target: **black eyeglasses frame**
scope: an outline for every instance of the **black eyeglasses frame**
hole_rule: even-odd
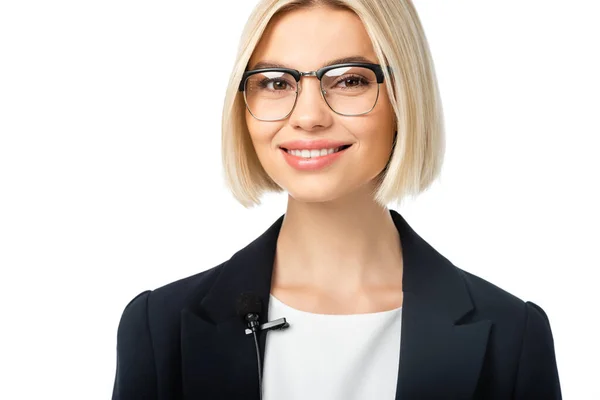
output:
[[[244,92],[247,78],[255,74],[266,72],[280,72],[287,73],[293,76],[298,84],[302,76],[315,76],[321,81],[322,77],[329,71],[334,69],[346,67],[360,67],[370,69],[375,73],[378,85],[384,82],[384,76],[383,69],[380,64],[366,63],[361,63],[354,62],[350,63],[332,64],[321,68],[315,71],[311,71],[303,72],[295,69],[289,68],[273,67],[275,68],[264,68],[252,70],[247,70],[243,75],[238,90]],[[392,73],[392,69],[388,66],[388,71],[391,76]]]
[[[247,109],[254,118],[260,121],[269,122],[281,121],[289,117],[295,108],[298,96],[298,90],[300,86],[300,80],[302,76],[314,76],[319,79],[321,96],[329,108],[336,114],[344,116],[358,116],[370,113],[376,106],[379,96],[379,86],[384,80],[384,74],[381,65],[372,63],[350,62],[348,63],[334,64],[323,67],[315,71],[302,72],[291,68],[284,68],[278,67],[249,70],[244,73],[239,86],[239,91],[243,92],[245,105]],[[321,78],[330,70],[344,67],[363,67],[371,70],[375,73],[377,82],[377,94],[373,106],[368,110],[359,114],[346,114],[336,111],[331,105],[325,96],[325,92],[321,85],[322,83]],[[287,115],[276,119],[262,119],[257,117],[250,109],[246,97],[245,87],[248,77],[262,72],[280,72],[287,73],[293,76],[297,84],[296,91],[296,95],[293,106]],[[386,66],[391,77],[392,71],[391,67]]]

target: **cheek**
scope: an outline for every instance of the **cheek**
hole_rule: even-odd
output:
[[[246,122],[251,140],[257,154],[262,161],[264,161],[264,157],[271,151],[274,146],[273,141],[275,136],[280,129],[280,125],[276,123],[259,121],[257,120],[246,112]]]
[[[388,110],[379,109],[378,112],[373,114],[366,118],[358,118],[354,121],[347,121],[348,130],[353,133],[359,144],[362,149],[367,150],[373,154],[389,154],[393,145],[395,126],[392,115]]]
[[[383,152],[385,156],[389,156],[393,144],[396,127],[394,115],[392,107],[384,90],[380,99],[381,103],[378,103],[379,108],[375,108],[376,113],[373,114],[369,126],[365,128],[364,132],[369,132],[370,137],[366,140],[379,150]]]
[[[388,110],[379,109],[381,111],[369,116],[369,118],[359,118],[352,122],[346,125],[357,141],[358,145],[355,163],[360,166],[363,175],[370,177],[376,176],[385,166],[388,162],[392,151],[394,138],[395,126],[392,116],[389,112],[380,112]]]
[[[269,135],[268,130],[269,129],[265,129],[265,123],[257,120],[250,115],[246,111],[246,123],[250,137],[255,146],[259,144],[264,142]]]
[[[359,154],[361,159],[360,163],[363,165],[369,165],[377,169],[383,168],[388,161],[392,150],[394,133],[389,125],[390,124],[377,124],[364,130],[359,140]]]

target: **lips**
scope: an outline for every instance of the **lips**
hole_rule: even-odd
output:
[[[315,172],[324,169],[332,164],[345,154],[345,150],[352,146],[347,144],[339,147],[340,151],[333,151],[333,149],[329,149],[325,152],[326,148],[320,149],[315,149],[309,150],[305,148],[301,150],[287,150],[282,147],[281,150],[283,157],[288,164],[295,169],[301,171],[311,171]]]
[[[346,148],[353,144],[346,141],[333,140],[325,139],[314,139],[310,140],[297,140],[284,142],[278,145],[281,148],[287,150],[307,150],[336,149],[342,147]]]
[[[335,148],[326,148],[318,149],[320,148],[310,149],[306,148],[300,149],[289,149],[284,147],[280,147],[282,150],[293,153],[297,153],[307,151],[321,151],[320,157],[321,156],[328,154],[339,152],[345,150],[350,147],[351,147],[351,143],[347,145],[343,145]],[[325,150],[326,154],[322,154]]]

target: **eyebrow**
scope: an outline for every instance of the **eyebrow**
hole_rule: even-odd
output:
[[[327,66],[337,64],[349,63],[356,62],[371,63],[375,63],[375,62],[365,57],[361,56],[351,56],[342,58],[334,59],[327,62],[322,66]],[[257,63],[251,68],[247,69],[252,70],[267,68],[291,68],[283,64],[278,63],[270,61],[261,61]]]

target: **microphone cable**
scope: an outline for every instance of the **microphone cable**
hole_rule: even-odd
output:
[[[252,333],[255,345],[258,369],[259,399],[262,400],[263,395],[262,376],[262,367],[258,337],[258,332],[266,332],[270,330],[281,330],[290,327],[285,318],[282,318],[259,325],[259,317],[262,310],[262,302],[259,296],[253,293],[246,292],[241,294],[237,299],[236,310],[238,314],[247,323],[246,335]]]
[[[254,341],[256,350],[258,368],[258,372],[259,394],[259,399],[262,400],[262,370],[260,353],[259,342],[258,344],[257,333],[255,329],[253,332]]]
[[[237,314],[241,316],[246,323],[248,327],[246,330],[246,334],[252,333],[254,340],[257,358],[259,387],[259,399],[262,400],[262,369],[260,353],[260,349],[258,341],[257,331],[259,330],[259,315],[262,311],[262,302],[259,296],[253,293],[241,293],[237,300],[236,307]]]

